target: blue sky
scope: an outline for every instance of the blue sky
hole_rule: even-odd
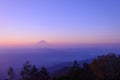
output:
[[[104,43],[120,43],[120,4],[120,0],[1,0],[0,3],[0,44],[4,45],[13,44],[24,44],[29,43],[27,44],[38,42],[36,41],[44,40],[50,43],[99,43],[97,44]]]

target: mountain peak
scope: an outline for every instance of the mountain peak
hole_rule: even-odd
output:
[[[42,40],[38,42],[34,45],[37,47],[47,47],[48,45],[48,43],[44,40]]]
[[[42,40],[37,43],[38,44],[49,44],[44,40]]]

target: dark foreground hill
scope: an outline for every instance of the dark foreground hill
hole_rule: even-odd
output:
[[[20,74],[15,74],[14,70],[11,66],[8,71],[8,77],[4,80],[120,80],[120,57],[119,55],[111,54],[111,53],[107,55],[102,55],[95,58],[91,61],[89,63],[87,62],[83,62],[82,65],[78,63],[75,59],[74,63],[68,66],[65,66],[61,64],[63,67],[59,69],[55,70],[51,72],[47,72],[49,71],[44,67],[43,67],[39,70],[36,66],[29,63],[28,61],[24,64],[23,65],[22,70],[21,68]],[[19,77],[15,76],[18,75],[19,75]]]

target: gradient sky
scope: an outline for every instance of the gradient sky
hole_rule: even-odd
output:
[[[28,44],[37,42],[41,40],[44,40],[50,43],[120,43],[120,0],[0,0],[0,45],[9,45]]]

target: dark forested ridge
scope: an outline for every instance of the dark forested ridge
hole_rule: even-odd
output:
[[[8,77],[4,80],[120,80],[120,56],[118,55],[116,55],[112,53],[111,53],[107,55],[102,55],[95,58],[89,63],[83,62],[82,66],[78,64],[79,63],[75,60],[73,63],[73,65],[69,66],[62,66],[64,67],[60,69],[52,72],[48,72],[48,70],[44,66],[40,69],[38,68],[34,65],[30,64],[30,62],[28,61],[24,64],[23,65],[23,66],[20,72],[19,77],[15,76],[19,74],[15,74],[14,70],[11,66],[8,70]]]

